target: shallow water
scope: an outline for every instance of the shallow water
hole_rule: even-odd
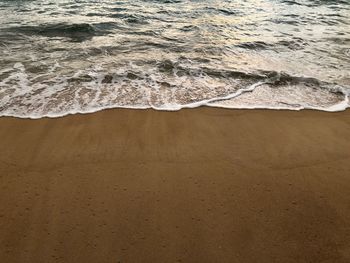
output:
[[[343,110],[349,106],[350,82],[350,1],[312,0],[269,0],[225,1],[221,0],[189,1],[181,0],[69,1],[65,0],[13,1],[0,1],[0,115],[37,118],[45,116],[61,116],[71,113],[83,113],[118,107],[172,110],[203,105],[232,108],[313,109],[332,111]]]

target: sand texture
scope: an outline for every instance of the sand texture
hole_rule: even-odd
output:
[[[210,108],[199,108],[173,112],[164,112],[149,110],[109,110],[92,114],[68,116],[63,118],[32,120],[0,117],[0,263],[19,263],[77,262],[82,263],[153,262],[223,262],[265,263],[279,262],[350,263],[350,111],[331,113],[311,111],[294,112],[288,111],[229,110]]]

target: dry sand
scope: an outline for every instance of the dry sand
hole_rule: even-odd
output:
[[[204,108],[174,112],[163,112],[148,110],[112,110],[86,115],[77,115],[54,119],[27,120],[0,117],[0,263],[25,262],[41,263],[54,262],[153,262],[257,262],[262,263],[283,262],[350,262],[350,111],[331,113],[311,111],[296,112],[280,111],[246,111]]]

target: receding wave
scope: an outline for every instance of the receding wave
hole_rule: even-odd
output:
[[[168,60],[156,62],[156,66],[145,71],[145,67],[131,66],[127,69],[119,69],[108,72],[93,70],[80,71],[72,75],[65,76],[53,74],[50,79],[48,73],[34,75],[30,77],[31,73],[21,63],[17,63],[14,68],[0,71],[0,76],[6,76],[0,84],[0,115],[32,118],[65,116],[66,114],[87,113],[109,108],[129,108],[144,109],[151,108],[159,110],[178,110],[184,108],[192,108],[204,105],[231,108],[262,108],[298,110],[303,108],[331,111],[345,110],[348,106],[348,87],[323,82],[314,78],[292,76],[285,73],[270,71],[261,71],[254,73],[227,70],[223,71],[211,68],[186,68]],[[58,64],[55,69],[51,69],[53,73],[60,68]]]

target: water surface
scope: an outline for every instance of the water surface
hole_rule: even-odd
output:
[[[45,116],[62,116],[70,113],[91,112],[107,108],[125,107],[130,108],[151,108],[169,110],[206,105],[232,108],[315,109],[331,111],[342,110],[349,106],[350,72],[350,2],[346,0],[262,0],[232,1],[216,0],[192,1],[180,0],[70,1],[64,0],[8,1],[0,0],[0,115],[37,118]]]

